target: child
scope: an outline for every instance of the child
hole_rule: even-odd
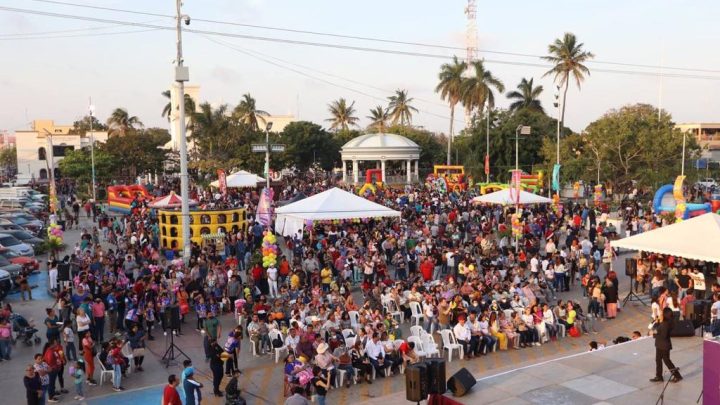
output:
[[[74,382],[77,395],[73,398],[80,401],[84,401],[84,396],[83,389],[85,381],[85,370],[84,361],[81,359],[75,362],[74,370],[71,370],[71,374],[74,378]]]
[[[74,332],[72,328],[72,321],[68,319],[64,321],[63,326],[62,337],[65,344],[65,350],[66,356],[68,361],[74,361],[78,360],[76,349],[74,341]]]

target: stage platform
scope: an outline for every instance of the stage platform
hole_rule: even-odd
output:
[[[496,371],[485,376],[475,375],[477,383],[468,395],[452,399],[467,404],[552,404],[556,405],[655,404],[665,384],[648,382],[654,376],[655,362],[654,340],[650,337],[637,340],[608,347],[602,350],[569,355],[542,362],[500,372]],[[665,393],[665,404],[695,404],[702,391],[702,338],[698,337],[673,338],[672,360],[682,373],[684,380],[679,383],[670,383]],[[390,405],[409,404],[403,392],[376,398],[361,403]],[[665,380],[669,379],[669,373],[665,371]]]

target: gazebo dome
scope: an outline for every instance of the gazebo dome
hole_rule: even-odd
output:
[[[375,133],[358,136],[346,143],[342,148],[345,152],[346,151],[358,148],[364,149],[367,148],[400,148],[419,149],[419,145],[407,138],[401,135],[386,133]]]

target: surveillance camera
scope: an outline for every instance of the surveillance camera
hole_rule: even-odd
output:
[[[185,24],[189,26],[190,24],[191,20],[190,16],[186,15],[183,16],[183,17]]]

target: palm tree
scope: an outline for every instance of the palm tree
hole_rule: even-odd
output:
[[[209,103],[205,102],[200,105],[199,112],[193,114],[193,119],[194,125],[192,137],[200,149],[200,152],[209,159],[216,158],[216,154],[223,149],[222,142],[228,139],[228,131],[230,124],[227,115],[227,110],[228,106],[224,104],[214,109]]]
[[[575,35],[571,33],[565,33],[562,39],[558,38],[553,43],[548,46],[548,56],[542,57],[547,61],[551,62],[555,65],[542,76],[554,75],[555,82],[564,87],[563,94],[562,108],[560,120],[561,128],[564,124],[564,119],[567,93],[571,75],[575,80],[579,89],[586,76],[590,74],[589,70],[583,63],[593,58],[594,54],[583,50],[583,43],[578,43]]]
[[[107,121],[110,131],[110,135],[115,135],[124,136],[128,132],[135,129],[135,126],[142,127],[144,126],[137,116],[130,116],[127,110],[122,108],[116,108],[108,119]]]
[[[243,98],[233,111],[232,115],[235,120],[249,126],[251,129],[256,130],[259,128],[259,123],[265,124],[266,122],[264,118],[270,115],[267,111],[257,109],[256,104],[256,100],[248,93],[243,95]]]
[[[371,120],[371,121],[367,129],[375,132],[382,133],[386,132],[387,128],[387,123],[389,119],[389,114],[388,109],[380,105],[370,110],[370,115],[365,117]]]
[[[461,101],[463,83],[464,79],[463,75],[467,68],[467,64],[458,60],[455,55],[452,63],[447,63],[442,65],[439,75],[439,82],[435,89],[440,95],[442,99],[448,101],[450,108],[450,125],[447,156],[447,164],[450,165],[451,155],[451,147],[454,136],[454,112],[456,104]]]
[[[408,97],[407,90],[402,90],[398,89],[393,96],[388,96],[389,104],[388,109],[393,125],[396,125],[399,121],[401,126],[405,126],[410,124],[412,120],[412,112],[418,112],[418,109],[411,105],[414,99]]]
[[[478,115],[482,115],[486,102],[489,108],[494,108],[494,98],[493,87],[499,92],[505,92],[504,84],[489,71],[485,67],[482,60],[479,60],[470,62],[471,76],[463,81],[461,100],[464,106],[471,110],[478,109]]]
[[[171,118],[172,107],[171,102],[171,90],[167,90],[160,93],[169,100],[164,107],[161,116],[167,118],[169,122]],[[193,99],[187,94],[184,95],[185,101],[185,117],[192,117],[196,109],[195,103]]]
[[[330,129],[336,131],[339,129],[344,130],[348,130],[350,126],[357,126],[358,118],[355,114],[356,112],[354,108],[354,100],[349,106],[344,98],[339,99],[334,101],[328,105],[328,110],[332,117],[324,121],[332,122],[331,123]]]
[[[534,79],[532,77],[529,81],[524,77],[516,88],[519,90],[506,93],[506,98],[513,100],[517,100],[510,105],[510,111],[516,111],[522,109],[527,109],[539,112],[544,114],[544,110],[538,97],[542,93],[543,89],[542,85],[535,87],[533,83]]]

